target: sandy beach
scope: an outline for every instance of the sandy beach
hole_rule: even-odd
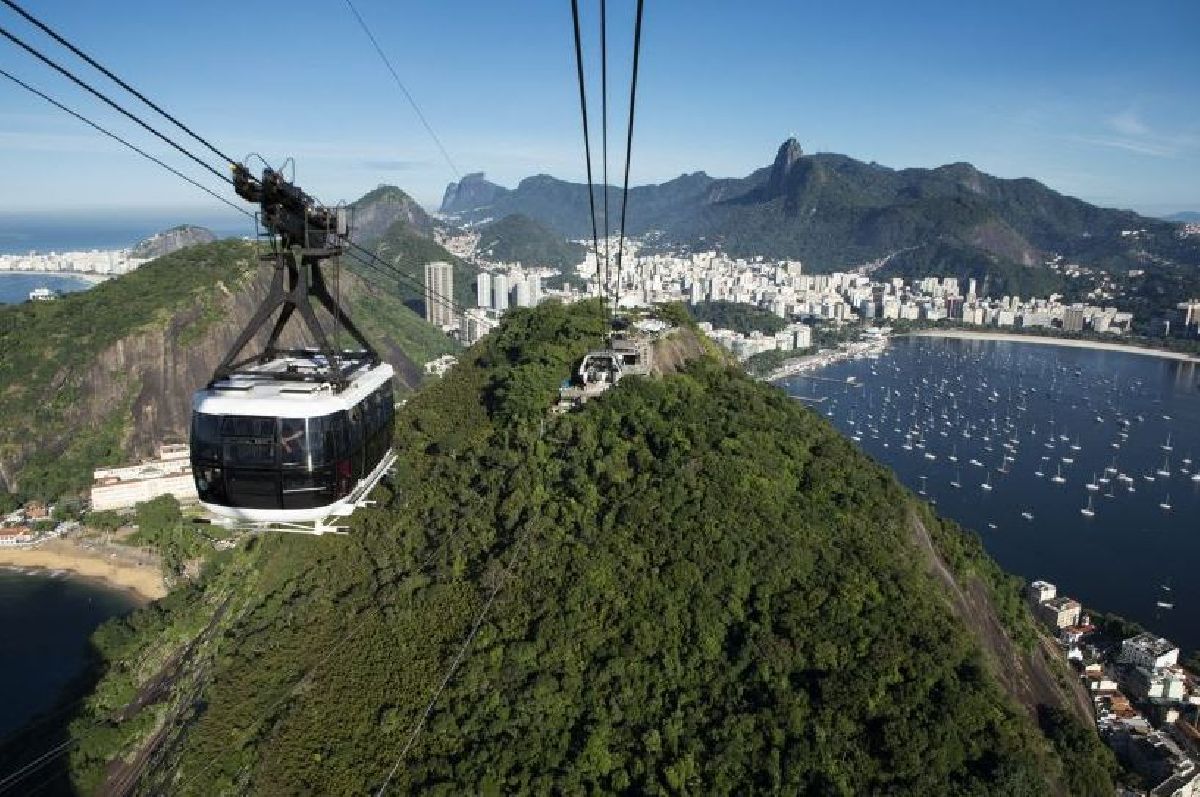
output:
[[[132,590],[149,601],[160,598],[168,594],[158,564],[139,564],[83,548],[71,542],[60,540],[55,540],[32,548],[0,548],[0,566],[31,567],[53,570],[65,570],[81,576],[100,579],[113,586]]]
[[[10,274],[22,276],[38,276],[69,277],[76,278],[94,285],[111,279],[113,275],[90,273],[92,272],[54,271],[37,271],[15,270],[0,269],[0,274]]]
[[[1200,363],[1200,357],[1182,353],[1118,343],[1092,340],[1060,338],[1045,336],[1014,334],[995,332],[981,332],[966,330],[942,330],[931,329],[915,331],[907,334],[912,336],[933,337],[996,341],[1007,341],[1121,352],[1196,363]]]

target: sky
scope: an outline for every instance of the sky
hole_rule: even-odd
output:
[[[658,182],[701,169],[715,176],[742,176],[770,162],[782,140],[795,135],[806,151],[831,151],[901,169],[965,161],[1000,177],[1030,177],[1091,202],[1155,215],[1200,208],[1200,8],[1196,0],[1161,0],[1140,4],[1102,0],[803,3],[792,0],[646,0],[630,183]],[[275,165],[293,157],[297,182],[326,203],[353,199],[382,183],[399,185],[427,206],[436,208],[448,181],[478,170],[504,186],[539,172],[581,181],[584,163],[569,0],[353,0],[451,157],[447,163],[342,0],[210,0],[190,4],[157,0],[20,0],[26,8],[237,160],[256,152]],[[0,211],[118,214],[176,209],[206,217],[227,211],[204,194],[0,77]],[[0,40],[0,66],[238,202],[231,189],[5,40]],[[612,0],[609,5],[609,178],[617,184],[623,166],[634,0]],[[188,139],[3,6],[0,25],[41,49],[180,141]],[[596,161],[600,145],[598,0],[581,0]]]

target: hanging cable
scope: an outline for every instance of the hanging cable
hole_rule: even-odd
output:
[[[462,177],[458,169],[414,98],[405,85],[365,21],[351,0],[344,0],[393,78],[396,84],[407,99],[424,127],[434,142],[457,179],[461,181]]]
[[[604,225],[605,290],[609,290],[611,283],[610,230],[608,176],[607,135],[608,131],[607,116],[607,79],[606,0],[600,0],[601,82],[602,126],[602,202]]]
[[[434,691],[419,720],[412,730],[405,744],[375,797],[383,797],[403,760],[424,728],[439,698],[453,677],[477,635],[500,591],[510,578],[522,554],[521,547],[528,532],[527,529],[514,544],[515,550],[481,610],[475,619],[472,626],[441,681]]]
[[[626,218],[635,111],[644,0],[637,0],[633,57],[625,159],[620,221],[619,243],[617,255],[618,302],[622,273]]]
[[[80,58],[99,71],[161,115],[227,163],[231,164],[235,162],[209,142],[112,72],[34,16],[12,0],[0,0],[2,2]]]
[[[135,145],[59,102],[4,70],[0,68],[0,75],[72,116],[166,170],[242,214],[253,217],[252,213],[226,199],[220,195]]]
[[[590,151],[590,141],[582,50],[578,4],[578,0],[572,0],[572,12],[574,31],[574,42],[585,151],[585,155],[594,257],[596,261],[596,276],[598,296],[602,291],[600,265],[600,251],[598,245],[598,239],[596,212],[592,172],[592,161]]]
[[[66,69],[5,29],[0,26],[0,34],[29,53],[120,113],[157,137],[223,181],[232,183],[231,178],[204,161],[194,154],[169,138]]]

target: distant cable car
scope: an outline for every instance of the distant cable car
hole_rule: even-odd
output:
[[[330,521],[353,513],[396,460],[391,447],[394,414],[393,369],[381,360],[328,290],[320,264],[340,254],[349,229],[343,212],[314,206],[313,199],[268,168],[259,182],[240,166],[234,170],[235,188],[243,198],[261,203],[261,217],[275,251],[263,258],[276,267],[268,295],[226,355],[207,386],[193,395],[190,456],[198,495],[212,522],[229,527],[321,534],[342,529]],[[345,332],[361,346],[357,349],[335,348],[316,318],[311,298],[327,310],[337,332]],[[318,346],[284,350],[278,344],[294,312]],[[242,352],[275,319],[261,352],[245,357]]]

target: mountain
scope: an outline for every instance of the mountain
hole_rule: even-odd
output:
[[[491,260],[518,263],[531,267],[539,266],[557,268],[565,274],[572,274],[575,266],[583,261],[585,250],[583,246],[569,241],[540,223],[524,215],[514,214],[481,226],[478,230],[480,236],[477,250]]]
[[[1138,269],[1195,273],[1200,265],[1200,238],[1179,238],[1176,224],[1123,210],[1103,209],[1056,192],[1032,179],[1003,179],[986,174],[963,162],[930,169],[893,169],[831,153],[806,154],[793,138],[781,144],[773,163],[742,178],[716,179],[700,172],[629,190],[628,228],[632,235],[656,231],[661,245],[706,248],[721,247],[733,254],[800,258],[811,272],[832,271],[894,257],[896,266],[910,273],[944,274],[948,264],[962,260],[971,264],[954,270],[990,282],[998,289],[1021,292],[1055,280],[1041,264],[1054,255],[1115,272]],[[587,186],[540,175],[523,180],[512,190],[474,179],[472,194],[489,202],[463,203],[454,199],[442,208],[466,223],[520,212],[574,239],[590,236]],[[620,198],[618,188],[608,187],[610,211],[615,219]]]
[[[424,237],[432,237],[435,225],[434,221],[417,202],[397,186],[382,185],[368,193],[348,206],[352,221],[352,236],[356,243],[367,246],[382,236],[393,226],[400,223]]]
[[[160,257],[190,246],[212,242],[216,240],[215,234],[207,228],[186,224],[176,226],[164,231],[155,234],[139,242],[131,251],[131,257],[143,259],[148,259]]]
[[[1168,221],[1189,223],[1187,222],[1200,222],[1200,212],[1194,211],[1185,211],[1172,214],[1163,218]]]
[[[271,270],[257,261],[257,249],[249,242],[230,240],[190,246],[145,264],[133,272],[51,302],[0,307],[0,492],[50,499],[86,489],[94,467],[124,462],[152,453],[159,442],[187,440],[191,393],[206,384],[218,362],[265,296]],[[412,389],[423,379],[422,362],[455,348],[446,337],[408,310],[394,290],[346,272],[339,283],[345,304],[387,361],[396,368],[401,389]]]
[[[464,175],[458,183],[451,182],[445,190],[440,209],[441,213],[456,213],[490,205],[494,202],[498,194],[504,190],[486,180],[483,172],[477,172]]]
[[[815,412],[705,353],[709,345],[686,325],[653,346],[654,376],[628,379],[574,413],[549,414],[558,386],[585,351],[604,344],[610,325],[597,302],[516,310],[443,378],[424,387],[397,412],[397,470],[343,537],[257,536],[209,558],[200,577],[151,607],[106,624],[93,639],[101,677],[66,731],[73,785],[82,793],[195,794],[450,794],[1092,794],[1111,793],[1110,756],[1091,727],[1088,700],[1026,611],[1016,580],[1001,574],[974,538],[936,517]]]

